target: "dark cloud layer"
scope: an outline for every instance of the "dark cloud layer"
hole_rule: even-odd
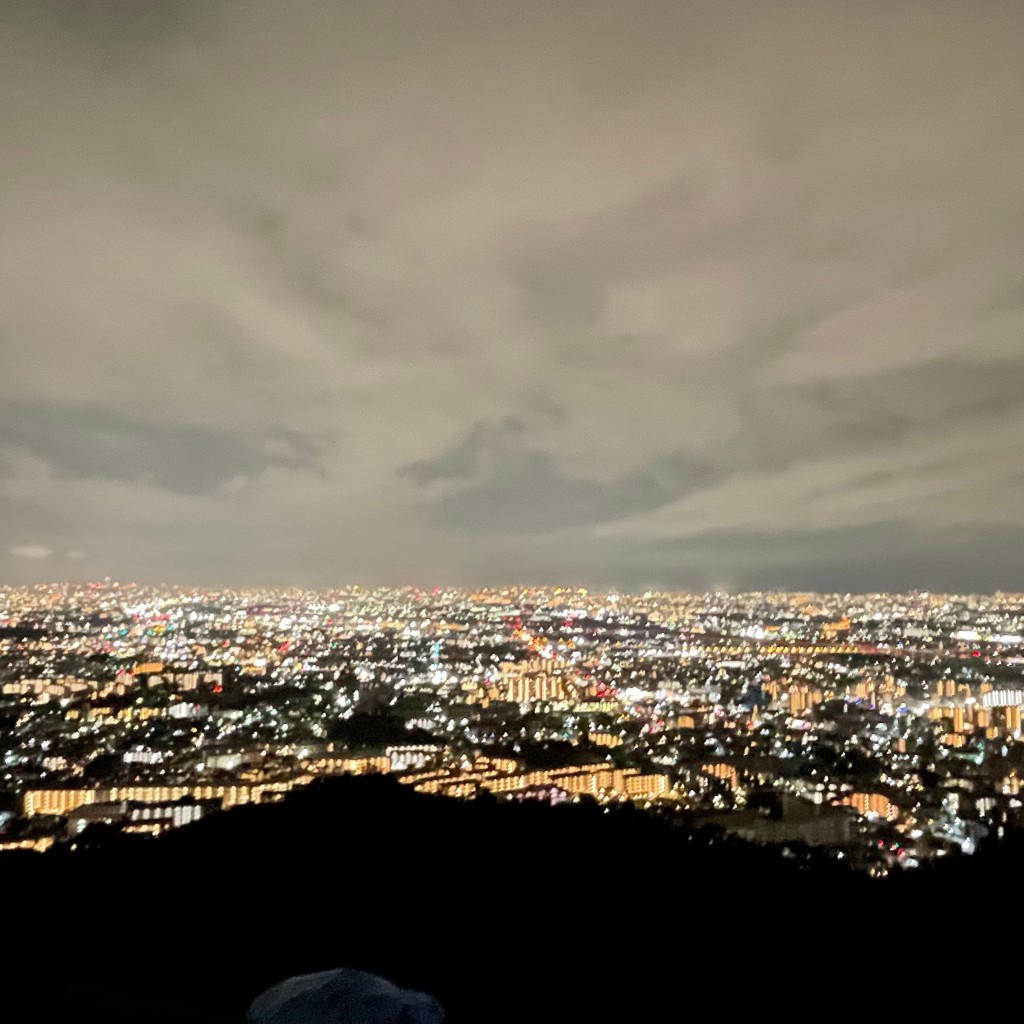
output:
[[[1019,196],[1024,157],[1024,9],[1016,0],[852,2],[465,0],[292,0],[41,0],[0,6],[0,583],[66,575],[242,582],[559,581],[606,586],[793,586],[835,589],[1020,587],[1024,572],[1024,205]]]
[[[97,479],[148,483],[182,494],[202,494],[212,490],[229,488],[237,481],[279,467],[318,471],[323,440],[282,428],[254,436],[229,430],[202,429],[187,424],[187,410],[183,410],[183,422],[164,425],[133,420],[120,414],[116,408],[54,406],[11,400],[0,409],[0,431],[10,449],[20,449],[49,466],[57,476],[74,479]]]
[[[501,534],[533,536],[538,533],[575,529],[654,509],[713,482],[717,468],[678,451],[607,482],[575,475],[560,470],[555,454],[532,448],[528,430],[521,420],[509,417],[497,424],[477,423],[467,435],[433,459],[414,462],[400,471],[422,487],[438,483],[432,508],[434,520],[442,527],[489,535]]]

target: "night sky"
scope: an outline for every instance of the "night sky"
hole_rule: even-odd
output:
[[[1024,589],[1024,4],[1017,0],[799,2],[488,0],[5,0],[0,6],[0,583],[106,577],[194,584],[559,583],[622,588]]]

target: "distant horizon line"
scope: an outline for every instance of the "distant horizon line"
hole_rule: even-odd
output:
[[[720,595],[730,597],[776,595],[837,598],[910,597],[953,597],[957,598],[1006,597],[1024,598],[1024,591],[999,588],[989,591],[966,591],[913,588],[901,590],[820,590],[779,586],[747,589],[646,587],[642,590],[630,588],[609,588],[549,583],[468,584],[372,584],[353,582],[323,585],[281,584],[197,584],[163,581],[154,583],[106,578],[100,579],[38,581],[33,583],[0,583],[0,591],[19,591],[67,588],[102,589],[184,590],[202,594],[227,592],[246,593],[277,593],[294,592],[315,594],[354,590],[372,592],[377,591],[410,592],[440,595],[447,593],[492,593],[540,591],[555,595],[560,593],[609,598],[621,597],[640,598],[659,595],[701,596]]]

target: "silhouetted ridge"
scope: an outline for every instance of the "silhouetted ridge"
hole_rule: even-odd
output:
[[[18,946],[7,968],[35,992],[36,1019],[73,1019],[88,1006],[91,1019],[239,1023],[255,995],[285,977],[346,965],[380,974],[398,985],[437,996],[452,1023],[608,1018],[614,1006],[629,1007],[655,980],[699,973],[701,987],[729,986],[730,1006],[750,1009],[767,995],[734,984],[739,963],[786,956],[802,970],[835,970],[852,956],[870,959],[886,929],[918,929],[957,892],[968,892],[980,882],[1008,885],[1019,869],[1021,844],[1014,836],[989,853],[880,883],[773,849],[751,846],[710,829],[690,832],[632,808],[443,799],[421,795],[389,778],[372,776],[321,781],[277,804],[242,807],[148,841],[98,831],[77,851],[0,857],[8,919],[17,921]],[[905,969],[925,950],[920,941],[899,947]],[[883,973],[875,982],[883,991],[891,979]]]

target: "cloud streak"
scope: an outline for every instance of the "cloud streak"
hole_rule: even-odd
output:
[[[9,553],[13,558],[32,560],[41,560],[50,558],[53,554],[53,550],[43,545],[38,545],[31,544],[27,545],[17,545],[10,548]]]

